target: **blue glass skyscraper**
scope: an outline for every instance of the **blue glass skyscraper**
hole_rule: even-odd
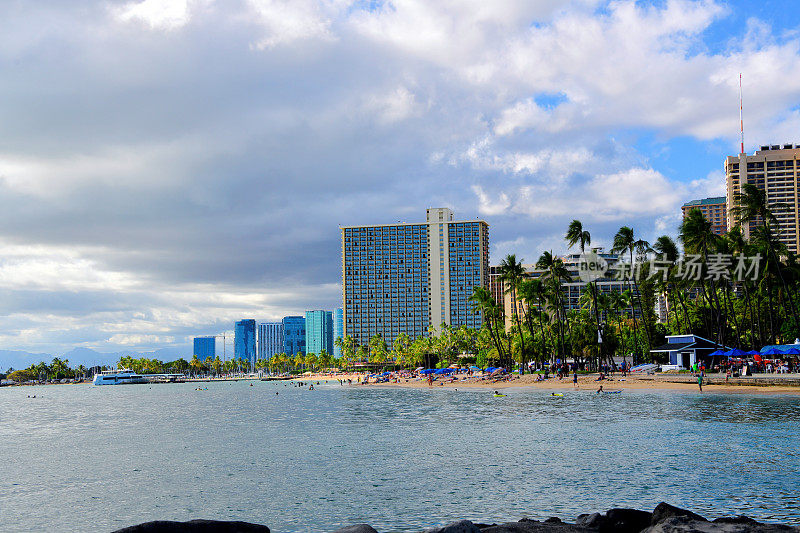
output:
[[[258,333],[258,359],[269,359],[275,355],[284,351],[284,325],[280,322],[274,322],[272,323],[263,323],[259,324]]]
[[[195,337],[193,341],[193,355],[196,355],[200,361],[205,362],[209,356],[212,360],[215,358],[215,337],[211,336],[205,336],[203,337]]]
[[[332,312],[323,310],[306,311],[306,346],[308,355],[312,353],[318,355],[324,350],[329,354],[333,354],[333,325]]]
[[[286,316],[282,320],[284,335],[284,342],[283,353],[290,355],[295,355],[298,353],[306,354],[306,322],[304,317],[300,316]]]
[[[242,359],[253,367],[256,359],[256,321],[253,319],[246,319],[235,322],[234,355],[236,359]]]
[[[343,308],[336,308],[333,313],[333,353],[335,357],[342,357],[341,348],[336,344],[336,340],[343,337]]]

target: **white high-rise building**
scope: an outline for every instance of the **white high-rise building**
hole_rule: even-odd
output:
[[[483,317],[468,299],[475,286],[489,287],[488,244],[488,224],[482,220],[456,221],[451,210],[446,208],[432,208],[427,210],[426,222],[342,227],[343,323],[344,335],[353,336],[357,344],[366,345],[374,334],[381,334],[389,345],[401,332],[415,338],[426,335],[430,325],[440,330],[442,325],[480,327]]]

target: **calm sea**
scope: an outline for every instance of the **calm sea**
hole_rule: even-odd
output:
[[[412,531],[462,518],[487,522],[556,516],[571,519],[582,512],[620,506],[651,509],[662,500],[712,516],[741,512],[764,520],[800,524],[800,403],[799,397],[633,392],[607,396],[569,391],[560,399],[540,390],[510,389],[506,398],[495,398],[486,390],[381,389],[329,384],[310,391],[278,383],[207,383],[208,391],[196,391],[194,384],[93,387],[89,385],[0,388],[0,531],[108,531],[152,519],[234,519],[266,524],[275,532],[330,531],[344,524],[368,522],[381,531]]]

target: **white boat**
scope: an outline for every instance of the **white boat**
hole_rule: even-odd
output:
[[[131,384],[137,384],[148,383],[147,379],[143,376],[135,373],[129,369],[121,369],[119,370],[107,370],[95,375],[93,382],[94,385],[108,385]]]

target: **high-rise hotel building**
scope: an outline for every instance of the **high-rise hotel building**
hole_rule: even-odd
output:
[[[768,205],[772,206],[778,220],[777,236],[792,253],[799,254],[798,237],[800,233],[800,218],[798,211],[800,204],[800,170],[798,166],[800,155],[800,146],[789,144],[764,146],[753,155],[742,154],[727,157],[725,161],[725,169],[727,185],[727,225],[730,230],[737,222],[731,212],[743,184],[750,183],[765,191]],[[752,226],[743,228],[746,237],[749,237]],[[786,208],[776,209],[776,204],[783,204]]]
[[[482,317],[475,306],[467,300],[476,286],[489,287],[488,242],[488,224],[484,221],[455,221],[452,211],[446,208],[427,209],[427,222],[342,227],[343,318],[344,336],[351,335],[358,345],[368,345],[369,338],[380,333],[389,346],[400,333],[406,333],[413,339],[426,335],[430,325],[438,329],[445,323],[454,328],[464,325],[478,329],[482,323]]]
[[[726,233],[727,229],[727,216],[726,197],[714,197],[702,199],[693,200],[686,203],[681,207],[682,213],[682,218],[686,218],[690,211],[697,208],[711,224],[711,231],[718,235],[722,235]]]

